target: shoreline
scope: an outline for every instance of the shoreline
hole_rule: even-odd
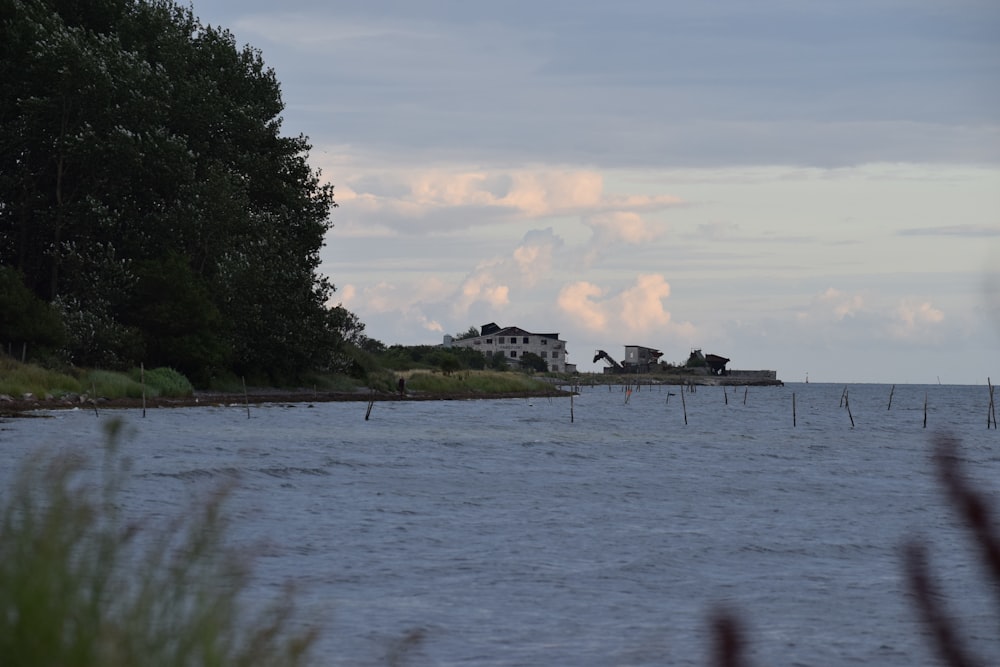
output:
[[[0,418],[30,417],[31,412],[81,409],[86,410],[114,410],[137,409],[148,409],[202,407],[244,407],[248,405],[289,404],[305,404],[338,402],[461,400],[480,400],[522,398],[569,397],[574,393],[553,388],[553,390],[485,393],[477,392],[422,392],[408,391],[404,394],[360,390],[352,392],[329,392],[308,390],[255,389],[242,393],[199,391],[188,397],[129,398],[102,398],[94,399],[83,397],[74,400],[67,398],[37,398],[0,400]]]

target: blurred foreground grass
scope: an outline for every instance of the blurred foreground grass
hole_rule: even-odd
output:
[[[120,509],[122,488],[129,464],[119,447],[121,422],[111,422],[99,463],[77,455],[57,454],[33,459],[23,466],[17,480],[0,495],[0,664],[12,667],[231,666],[307,665],[316,630],[292,626],[293,599],[289,591],[264,609],[250,612],[239,602],[251,579],[248,565],[227,542],[227,526],[223,516],[226,493],[220,492],[173,519],[142,524],[127,522]]]

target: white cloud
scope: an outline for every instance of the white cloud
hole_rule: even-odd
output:
[[[691,340],[696,332],[695,328],[690,322],[674,323],[670,312],[665,309],[663,302],[670,296],[670,286],[662,276],[657,274],[644,274],[637,276],[633,285],[609,297],[607,290],[587,281],[578,281],[564,286],[557,298],[557,307],[577,325],[583,327],[589,334],[596,334],[632,337],[655,335],[659,337],[671,335]]]
[[[831,287],[818,298],[818,302],[824,306],[830,309],[830,311],[837,320],[842,320],[846,317],[854,316],[864,308],[864,298],[859,294],[850,295]]]
[[[595,240],[603,244],[604,243],[620,241],[628,244],[635,245],[654,240],[663,234],[663,229],[646,221],[635,211],[614,211],[585,216],[584,222],[594,230]]]
[[[944,322],[945,318],[944,312],[935,307],[928,301],[923,301],[912,299],[905,299],[894,310],[894,316],[889,328],[890,334],[894,339],[919,341],[936,340],[939,332],[939,326]]]

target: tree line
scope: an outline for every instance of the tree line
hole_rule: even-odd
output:
[[[362,322],[345,308],[330,305],[335,286],[319,272],[320,254],[335,203],[333,190],[308,163],[308,137],[281,134],[283,103],[278,80],[256,49],[238,45],[229,30],[202,24],[190,9],[165,0],[0,0],[0,342],[15,350],[30,349],[34,357],[83,366],[118,368],[139,365],[174,367],[200,385],[225,372],[286,381],[307,370],[334,370],[346,363],[345,348],[364,339]]]

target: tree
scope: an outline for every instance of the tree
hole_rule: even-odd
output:
[[[202,25],[188,9],[168,0],[5,0],[0,6],[0,264],[18,269],[32,294],[59,307],[68,326],[67,351],[75,363],[136,363],[147,353],[165,365],[190,368],[227,367],[236,372],[289,378],[308,369],[333,369],[364,326],[340,307],[328,307],[335,286],[319,273],[320,255],[335,203],[332,190],[308,164],[308,139],[281,135],[283,103],[277,78],[256,49],[238,46],[228,30]]]
[[[39,298],[24,285],[22,274],[13,268],[0,266],[0,340],[11,353],[25,353],[29,341],[33,344],[31,352],[35,353],[34,345],[39,345],[43,353],[61,345],[65,338],[64,326],[57,310]]]
[[[523,369],[529,369],[538,372],[546,372],[549,370],[547,361],[539,356],[540,355],[530,352],[525,352],[521,354],[520,360],[520,364]]]
[[[509,367],[506,356],[500,351],[494,351],[489,357],[487,361],[487,367],[494,370],[507,370]]]
[[[470,326],[470,328],[461,334],[457,334],[454,338],[456,340],[460,340],[479,337],[480,336],[480,332],[478,328],[474,326]]]

